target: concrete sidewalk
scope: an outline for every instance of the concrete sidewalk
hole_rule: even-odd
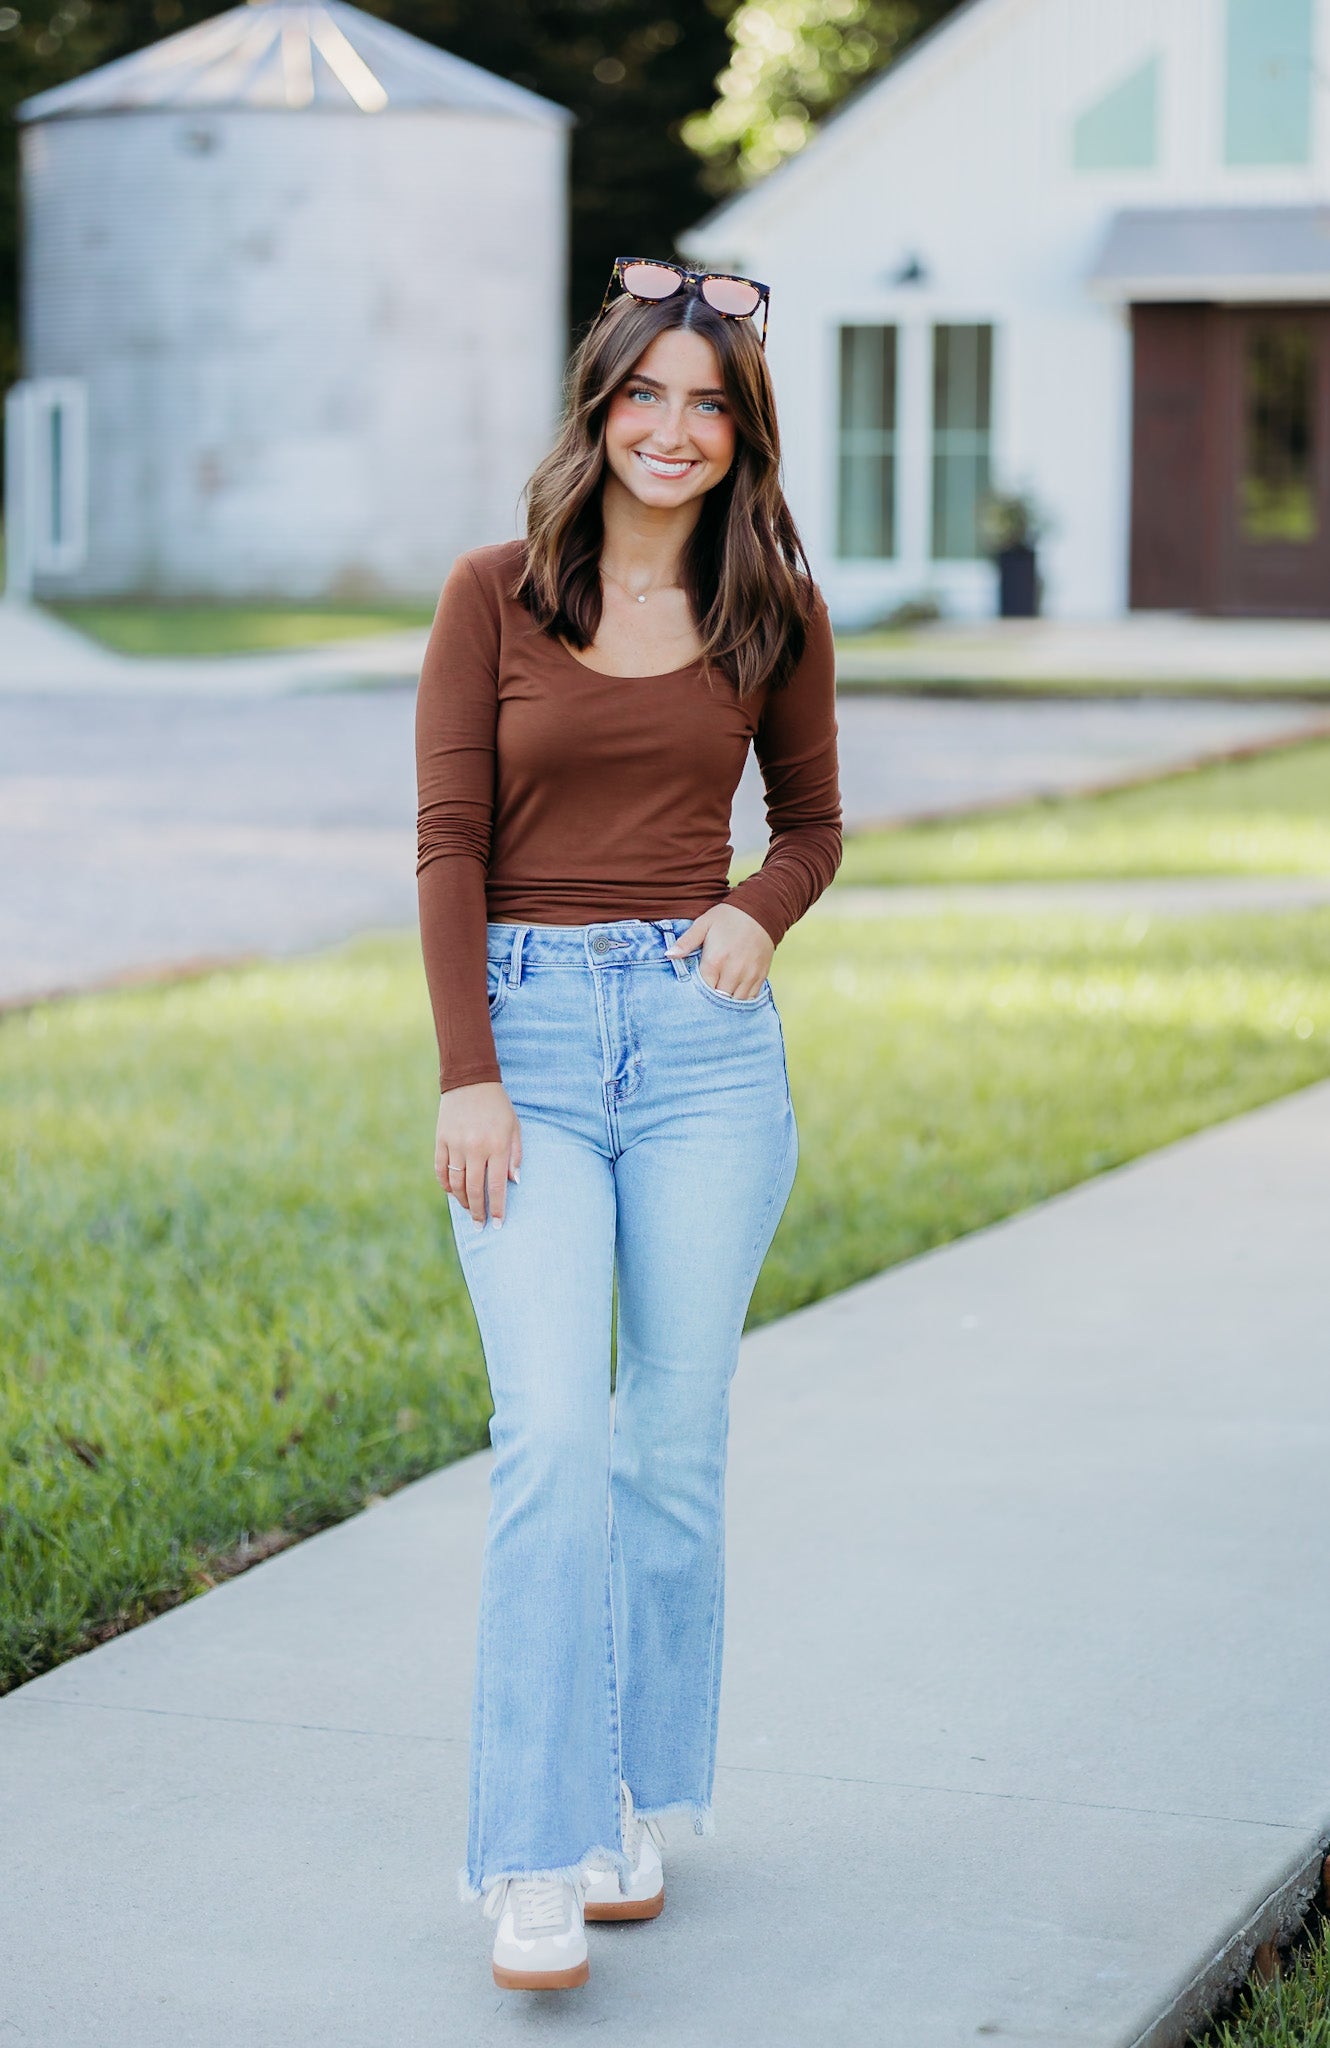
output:
[[[1019,620],[940,623],[911,631],[872,636],[843,635],[838,648],[838,675],[844,685],[878,682],[896,687],[954,684],[977,689],[1035,684],[1226,691],[1330,693],[1330,620],[1225,619],[1138,612],[1110,621]],[[107,650],[42,607],[0,601],[0,691],[34,691],[43,695],[133,692],[171,696],[253,696],[351,685],[416,682],[429,629],[408,628],[291,649],[212,657],[129,657]]]
[[[1325,1309],[1330,1083],[1168,1150],[750,1335],[736,1383],[730,1490],[730,1597],[715,1840],[669,1829],[667,1912],[657,1924],[595,1929],[591,1986],[547,2002],[496,1993],[489,1980],[486,1922],[454,1898],[464,1827],[467,1711],[488,1458],[471,1458],[0,1701],[0,1826],[7,1891],[0,2038],[58,2048],[476,2048],[488,2043],[631,2041],[643,2048],[957,2048],[980,2039],[1068,2048],[1182,2043],[1190,2016],[1309,1892],[1330,1833],[1330,1643],[1324,1589],[1324,1506],[1330,1435]]]
[[[1137,612],[1114,620],[1090,622],[1050,619],[938,623],[908,632],[845,638],[838,649],[838,675],[843,683],[876,682],[898,686],[951,684],[967,687],[1064,684],[1151,688],[1260,690],[1280,686],[1330,694],[1330,620],[1215,619],[1198,615]]]

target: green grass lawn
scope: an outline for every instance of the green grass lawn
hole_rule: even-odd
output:
[[[432,606],[390,605],[161,605],[78,602],[48,606],[58,617],[114,651],[135,656],[196,657],[283,650],[429,625],[433,615]]]
[[[1224,874],[1330,874],[1330,741],[1319,741],[1189,772],[1098,797],[1056,799],[949,821],[851,835],[837,885],[925,883]]]
[[[1330,2048],[1330,1923],[1321,1910],[1288,1954],[1283,1955],[1281,1972],[1265,1982],[1254,1978],[1235,1999],[1232,2010],[1193,2039],[1194,2048]]]
[[[433,1180],[434,1053],[416,940],[410,935],[163,988],[83,998],[0,1019],[0,1453],[8,1478],[0,1525],[0,1684],[10,1685],[208,1582],[219,1561],[251,1537],[313,1530],[485,1441],[488,1405],[482,1362],[442,1197]],[[1330,1073],[1330,911],[1151,923],[1143,917],[940,918],[921,925],[817,915],[790,932],[774,968],[802,1137],[798,1182],[761,1279],[749,1321],[762,1322],[1200,1126]]]

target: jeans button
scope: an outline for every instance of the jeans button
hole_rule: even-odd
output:
[[[597,953],[605,953],[609,947],[609,939],[603,935],[597,935],[592,941],[592,950]]]

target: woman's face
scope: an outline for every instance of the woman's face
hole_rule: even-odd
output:
[[[697,333],[672,328],[657,336],[609,403],[604,447],[609,470],[635,499],[654,509],[673,510],[705,494],[725,476],[735,459],[736,430],[723,389],[719,362],[712,344]]]

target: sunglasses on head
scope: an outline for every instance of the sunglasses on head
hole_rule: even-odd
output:
[[[761,345],[765,350],[770,288],[754,280],[729,274],[697,270],[668,261],[621,257],[616,260],[597,319],[604,314],[616,283],[629,295],[642,302],[662,301],[681,289],[692,291],[724,318],[737,319],[755,315],[760,304],[763,311]]]

